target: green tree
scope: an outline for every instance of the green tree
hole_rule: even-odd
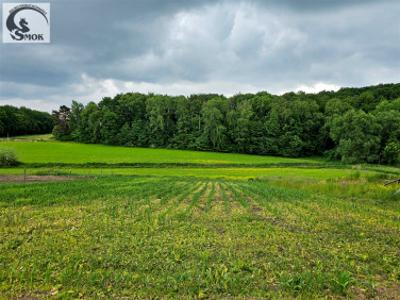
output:
[[[203,104],[202,111],[203,134],[201,137],[205,147],[210,148],[214,150],[222,150],[226,140],[226,126],[224,125],[225,115],[227,111],[227,103],[224,99],[218,98],[214,98]]]
[[[389,164],[396,164],[400,163],[400,143],[398,142],[390,142],[386,144],[384,149],[383,152],[383,157],[385,162]]]
[[[79,103],[75,101],[72,101],[70,116],[70,124],[71,138],[76,140],[77,139],[79,140],[81,133],[82,126],[81,115],[84,108],[83,104]]]
[[[380,141],[381,139],[379,134],[382,129],[376,117],[359,110],[350,110],[342,116],[338,116],[333,119],[330,130],[330,135],[337,146],[335,152],[342,161],[350,163],[365,162],[378,162],[380,157]]]
[[[250,152],[251,146],[252,125],[252,121],[253,113],[251,103],[246,100],[241,102],[237,105],[237,109],[228,111],[227,118],[231,139],[235,146],[233,150],[240,152]]]
[[[98,107],[96,103],[90,101],[81,112],[81,125],[79,130],[80,134],[79,141],[87,143],[101,143],[101,136],[100,132],[101,126],[101,120],[102,114]]]
[[[297,156],[308,155],[322,151],[320,129],[323,125],[323,114],[319,111],[319,107],[315,102],[300,100],[293,100],[288,102],[275,102],[272,107],[271,111],[265,124],[267,145],[268,152],[273,154],[287,156]]]
[[[390,102],[386,100],[382,101],[377,107],[373,113],[376,118],[381,126],[380,139],[381,137],[381,148],[380,152],[381,156],[380,162],[388,163],[390,164],[395,162],[396,158],[396,145],[400,143],[400,99],[398,99]]]
[[[195,142],[196,138],[194,134],[195,131],[193,127],[197,125],[192,119],[197,117],[191,113],[189,100],[185,97],[177,97],[175,100],[176,104],[176,108],[175,112],[176,118],[176,131],[173,140],[173,144],[175,148],[185,149],[186,148],[192,149],[195,148]]]
[[[105,144],[115,145],[119,143],[118,139],[119,131],[120,133],[119,119],[117,114],[105,108],[102,112],[101,116],[100,127],[100,133],[102,142]]]
[[[70,115],[71,111],[69,107],[62,105],[58,111],[53,111],[52,115],[54,120],[55,125],[53,129],[53,135],[54,135],[56,139],[63,140],[67,140],[71,139],[70,132],[71,134],[70,127]]]
[[[152,146],[159,147],[164,147],[168,146],[175,129],[174,114],[174,103],[170,97],[166,96],[152,96],[147,99],[147,104],[146,109],[149,120],[149,129],[151,134],[149,139]]]

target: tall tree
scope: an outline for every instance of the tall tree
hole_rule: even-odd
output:
[[[203,128],[202,143],[204,143],[205,147],[209,148],[213,150],[223,150],[224,143],[226,142],[226,127],[224,123],[225,117],[227,110],[227,103],[224,99],[218,98],[214,98],[203,104],[202,113]]]
[[[71,111],[69,107],[62,105],[57,112],[55,109],[52,114],[54,121],[55,125],[53,131],[53,135],[54,135],[56,139],[62,140],[66,140],[71,139],[70,122],[70,115]]]

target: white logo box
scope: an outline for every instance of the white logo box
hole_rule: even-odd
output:
[[[50,3],[3,3],[2,8],[2,35],[4,43],[50,43]]]

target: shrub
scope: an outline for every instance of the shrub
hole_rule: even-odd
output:
[[[0,166],[13,166],[18,165],[19,162],[18,161],[15,152],[11,149],[0,148]]]

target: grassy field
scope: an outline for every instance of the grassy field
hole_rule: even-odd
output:
[[[22,139],[13,141],[0,141],[0,147],[13,148],[21,162],[28,163],[45,163],[86,164],[90,163],[119,164],[149,163],[156,164],[164,163],[179,164],[247,164],[252,165],[256,164],[309,163],[317,163],[321,161],[317,159],[299,159],[265,156],[238,154],[176,150],[160,149],[134,148],[113,146],[95,145],[50,141],[39,141],[28,139],[28,141]]]
[[[0,169],[0,221],[0,299],[75,299],[224,298],[253,299],[310,298],[400,299],[400,193],[397,185],[383,186],[386,180],[400,175],[399,168],[376,166],[324,166],[322,160],[303,160],[304,166],[259,167],[266,161],[277,163],[292,161],[284,158],[199,152],[181,151],[147,149],[155,155],[146,154],[144,149],[71,144],[47,141],[38,143],[31,139],[3,143],[15,148],[23,163],[46,163],[46,155],[40,153],[40,147],[53,147],[48,159],[60,165]],[[98,167],[64,166],[65,162],[74,163],[72,154],[64,151],[73,148],[80,164],[91,157],[97,162],[108,162],[104,157],[111,157],[114,149],[119,156],[112,161],[117,163],[136,162],[181,162],[179,154],[185,162],[204,164],[197,167],[160,167],[139,168],[107,166]],[[214,167],[206,164],[215,161],[229,165],[241,161],[246,167]],[[310,162],[316,161],[323,164],[318,168]],[[21,176],[26,168],[27,180]]]

